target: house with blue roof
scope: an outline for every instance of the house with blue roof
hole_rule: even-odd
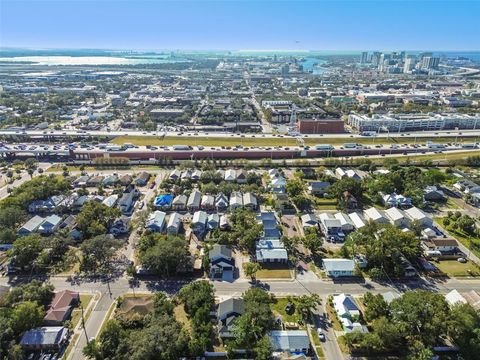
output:
[[[161,194],[156,197],[153,204],[155,208],[164,209],[164,210],[169,209],[170,209],[174,196],[171,194]]]

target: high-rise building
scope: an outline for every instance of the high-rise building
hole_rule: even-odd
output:
[[[362,52],[361,57],[361,64],[365,64],[368,63],[368,52]]]
[[[422,58],[421,68],[424,70],[428,70],[437,69],[439,65],[440,59],[439,57],[427,56],[426,56]]]
[[[403,71],[405,73],[409,73],[415,68],[416,62],[416,56],[412,55],[407,55],[405,59]]]
[[[379,52],[373,52],[372,57],[372,63],[374,66],[378,66],[380,62],[381,53]]]

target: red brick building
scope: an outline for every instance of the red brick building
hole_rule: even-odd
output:
[[[314,119],[310,120],[302,119],[297,122],[298,131],[303,134],[311,134],[334,133],[341,133],[345,132],[343,120],[339,119]]]

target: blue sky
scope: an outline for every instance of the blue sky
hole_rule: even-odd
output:
[[[0,47],[65,48],[150,49],[185,49],[212,50],[216,49],[357,50],[480,50],[480,1],[448,0],[378,0],[374,1],[312,0],[308,1],[298,0],[257,1],[251,0],[219,0],[215,1],[197,0],[146,1],[142,0],[59,0],[55,1],[33,0],[0,0]]]

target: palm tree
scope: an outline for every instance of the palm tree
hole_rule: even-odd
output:
[[[258,263],[253,263],[249,262],[247,263],[243,263],[243,268],[245,272],[246,275],[251,277],[252,282],[255,282],[256,278],[256,272],[262,269],[262,266]]]

